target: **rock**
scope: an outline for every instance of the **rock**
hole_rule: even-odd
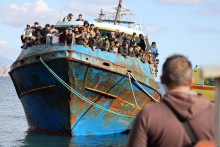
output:
[[[0,66],[0,77],[5,77],[9,76],[8,72],[10,71],[10,67],[6,66]]]

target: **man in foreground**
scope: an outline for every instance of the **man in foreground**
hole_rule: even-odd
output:
[[[191,129],[197,141],[202,140],[213,140],[214,132],[214,104],[209,101],[209,99],[203,96],[199,95],[192,91],[189,90],[193,82],[192,73],[192,68],[191,63],[183,56],[179,55],[175,55],[168,58],[163,65],[163,69],[161,78],[161,82],[163,83],[166,93],[161,102],[151,104],[144,107],[138,115],[134,123],[128,139],[127,146],[133,146],[140,147],[144,146],[163,147],[172,147],[192,146],[192,144],[197,142],[192,142],[192,138],[188,134],[184,128],[183,122],[187,123]]]

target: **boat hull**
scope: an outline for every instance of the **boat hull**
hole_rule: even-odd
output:
[[[56,133],[74,136],[87,135],[99,135],[119,133],[129,129],[135,117],[125,117],[105,111],[94,106],[81,99],[67,89],[51,74],[39,60],[39,58],[35,58],[36,61],[33,61],[13,69],[10,74],[16,88],[16,90],[24,108],[28,124],[31,128],[44,130]],[[53,53],[49,53],[46,55],[42,55],[47,65],[63,80],[70,86],[89,100],[109,110],[128,116],[134,116],[138,113],[138,107],[140,108],[147,104],[153,103],[153,100],[147,96],[134,80],[131,81],[134,92],[138,105],[137,107],[134,100],[131,89],[128,76],[109,69],[94,65],[67,57],[57,57],[56,52],[54,57],[49,59],[49,55]],[[154,88],[140,82],[143,88],[150,94],[160,100],[160,96]]]

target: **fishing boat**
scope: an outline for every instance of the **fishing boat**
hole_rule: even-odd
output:
[[[32,129],[36,129],[53,133],[71,136],[90,135],[99,135],[119,133],[123,132],[129,129],[136,115],[143,106],[152,103],[159,101],[162,95],[150,67],[148,62],[144,63],[139,59],[135,57],[124,58],[123,56],[113,53],[97,49],[94,51],[81,45],[74,44],[72,48],[58,44],[46,44],[42,45],[36,45],[23,49],[16,61],[11,65],[10,76],[14,84],[18,96],[22,103],[29,127]],[[122,21],[118,19],[121,7],[121,0],[118,6],[114,24],[108,24],[98,21],[93,24],[99,28],[101,32],[113,32],[119,30],[128,34],[135,32],[138,34],[144,33],[139,30],[134,29],[119,25]],[[77,21],[67,21],[69,22],[58,21],[55,27],[59,30],[65,27],[83,25],[83,22]]]
[[[200,72],[200,68],[197,67],[199,66],[196,66],[193,71],[193,75],[194,81],[192,86],[191,89],[199,94],[206,96],[210,99],[210,101],[214,102],[215,86],[215,80],[214,78],[204,79],[206,80],[201,80]]]

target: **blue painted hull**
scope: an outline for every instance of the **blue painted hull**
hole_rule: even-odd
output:
[[[124,117],[110,113],[95,107],[84,101],[69,91],[49,72],[39,60],[39,56],[41,56],[50,68],[62,79],[75,90],[90,100],[108,109],[118,113],[130,116],[134,116],[138,113],[138,109],[135,104],[132,94],[128,76],[126,76],[124,67],[112,66],[122,57],[115,57],[115,54],[109,53],[109,55],[115,58],[106,58],[103,61],[103,56],[99,54],[107,54],[100,51],[89,53],[92,49],[86,47],[82,52],[82,46],[75,46],[72,51],[63,49],[58,46],[47,46],[36,48],[31,48],[23,52],[16,62],[12,65],[10,75],[13,81],[19,97],[23,105],[28,123],[30,127],[56,133],[74,136],[87,135],[100,135],[118,133],[125,131],[129,128],[134,118]],[[157,85],[148,69],[143,69],[141,74],[133,69],[134,76],[136,75],[144,89],[159,100],[161,95],[158,91],[158,85]],[[141,108],[146,104],[153,103],[152,99],[147,96],[134,80],[132,80],[132,85],[139,107]],[[121,65],[131,64],[131,67],[135,65],[140,67],[145,66],[139,63],[138,59],[133,59],[123,63],[124,59],[119,61]],[[36,54],[35,51],[42,49],[44,53]],[[148,71],[145,75],[143,73]]]

